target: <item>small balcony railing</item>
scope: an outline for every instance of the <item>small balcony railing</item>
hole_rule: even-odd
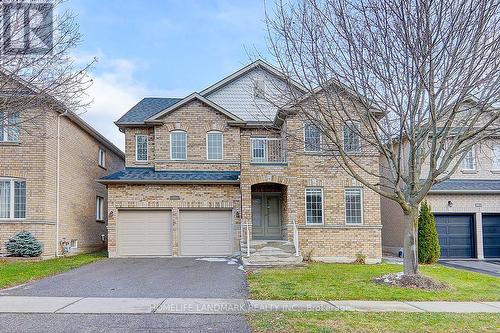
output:
[[[251,163],[262,164],[287,164],[287,147],[286,140],[279,138],[251,138]]]

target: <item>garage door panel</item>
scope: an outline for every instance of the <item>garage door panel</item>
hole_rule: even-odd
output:
[[[483,234],[483,250],[485,258],[500,258],[500,214],[485,214],[482,216]]]
[[[180,254],[184,256],[228,255],[232,254],[232,215],[231,211],[180,211]]]
[[[165,211],[147,210],[129,211],[125,210],[118,213],[117,232],[117,250],[119,256],[165,256],[172,255],[172,232],[171,211]]]
[[[436,215],[435,218],[437,232],[441,249],[441,258],[469,258],[473,257],[474,253],[473,223],[473,219],[471,215]]]

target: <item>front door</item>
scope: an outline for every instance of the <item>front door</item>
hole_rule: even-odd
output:
[[[257,193],[252,195],[252,231],[253,239],[281,239],[281,204],[280,193]]]

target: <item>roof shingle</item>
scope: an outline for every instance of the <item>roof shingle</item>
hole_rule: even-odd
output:
[[[144,98],[139,102],[118,120],[116,122],[117,125],[121,124],[132,123],[143,123],[145,119],[146,119],[163,110],[173,105],[181,100],[181,98]]]
[[[239,183],[240,171],[189,171],[185,170],[179,171],[155,171],[154,168],[126,168],[122,170],[104,177],[99,180],[102,183],[156,183],[235,183]]]
[[[450,179],[438,184],[437,184],[432,187],[431,192],[489,192],[496,191],[500,192],[500,180],[487,180],[465,179]]]

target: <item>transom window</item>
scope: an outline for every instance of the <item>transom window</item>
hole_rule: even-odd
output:
[[[223,158],[223,135],[221,132],[213,131],[207,133],[207,159],[210,160],[222,160]]]
[[[186,132],[180,131],[173,131],[170,135],[170,147],[171,159],[174,160],[186,160],[187,158],[187,137]]]
[[[4,179],[0,179],[0,219],[24,219],[26,216],[26,183],[24,180],[14,179]]]
[[[96,220],[99,221],[104,221],[104,198],[100,196],[97,196],[96,199]]]
[[[348,153],[353,153],[360,152],[361,148],[361,146],[359,132],[360,127],[358,123],[350,123],[345,125],[344,126],[343,131],[344,147],[344,151]]]
[[[98,154],[98,162],[99,166],[104,167],[105,167],[105,152],[104,150],[100,148]]]
[[[493,152],[492,169],[495,170],[500,170],[500,144],[496,144],[494,145],[493,146]]]
[[[148,136],[146,135],[137,135],[136,138],[136,161],[147,161],[148,159]]]
[[[323,224],[323,189],[319,188],[307,188],[305,193],[306,199],[306,224]]]
[[[466,154],[463,161],[463,170],[474,170],[476,169],[475,152],[473,146]]]
[[[321,133],[318,127],[312,124],[305,124],[304,129],[304,150],[307,152],[317,152],[321,150]]]
[[[19,112],[8,113],[0,111],[0,142],[19,142],[20,116]]]
[[[345,220],[346,224],[362,224],[362,189],[358,188],[346,188],[345,191]]]

